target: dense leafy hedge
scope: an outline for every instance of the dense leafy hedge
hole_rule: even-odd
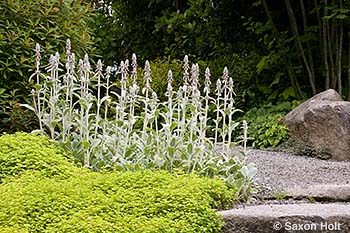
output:
[[[12,135],[6,134],[0,137],[0,184],[5,177],[16,175],[28,170],[36,170],[41,172],[45,176],[49,177],[58,176],[63,177],[71,175],[79,169],[72,163],[72,155],[60,148],[57,143],[50,141],[46,136],[37,136],[25,133],[19,133],[21,132]]]
[[[35,128],[37,121],[33,114],[29,111],[20,107],[20,103],[30,103],[31,99],[30,92],[33,87],[32,83],[28,84],[28,80],[35,68],[35,43],[41,44],[41,56],[46,59],[57,51],[62,52],[65,48],[67,39],[70,38],[75,54],[81,58],[86,52],[92,57],[96,56],[95,39],[93,36],[93,29],[88,26],[94,14],[91,6],[83,1],[78,1],[68,0],[64,1],[52,0],[43,1],[33,0],[2,0],[0,3],[0,106],[0,132],[5,132],[12,133],[18,131],[30,131]]]
[[[103,172],[97,173],[76,167],[66,159],[66,154],[53,143],[43,136],[35,136],[23,133],[18,133],[14,135],[5,135],[0,137],[1,176],[21,173],[20,176],[11,176],[0,184],[0,232],[220,232],[223,222],[214,209],[227,207],[233,203],[234,193],[228,189],[224,181],[206,178],[193,174],[171,174],[165,171]],[[55,174],[69,174],[62,177]]]

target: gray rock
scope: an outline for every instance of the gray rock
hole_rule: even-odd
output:
[[[350,232],[350,204],[334,203],[329,204],[306,204],[274,205],[266,205],[252,206],[224,211],[219,212],[223,217],[225,224],[223,231],[225,233],[258,233],[262,232],[266,233],[281,232],[345,232]]]
[[[350,185],[337,185],[333,184],[331,185],[327,184],[329,185],[317,185],[311,186],[307,188],[300,188],[298,187],[289,189],[287,192],[287,197],[298,198],[311,198],[317,201],[350,201]]]
[[[350,160],[350,102],[343,101],[336,91],[330,89],[316,95],[299,106],[285,116],[284,123],[290,131],[291,138],[295,140],[298,143],[302,143],[312,148],[317,151],[323,151],[329,153],[334,160]]]

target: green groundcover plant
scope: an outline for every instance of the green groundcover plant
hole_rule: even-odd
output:
[[[0,232],[219,232],[224,223],[215,210],[231,206],[237,197],[237,190],[229,189],[223,180],[212,179],[194,174],[186,174],[179,172],[174,172],[145,170],[122,172],[94,172],[85,168],[75,166],[68,153],[61,149],[59,144],[51,141],[47,137],[22,133],[17,133],[13,135],[4,135],[0,137],[1,175],[6,177],[0,185]]]
[[[43,177],[35,172],[26,173],[19,178],[14,179],[0,185],[0,232],[15,232],[19,230],[26,232],[220,232],[223,222],[220,216],[215,212],[214,208],[229,204],[233,195],[227,188],[223,181],[200,177],[193,174],[172,175],[165,171],[148,171],[105,173],[88,172],[63,180]]]
[[[78,168],[72,163],[73,159],[72,154],[62,149],[57,142],[52,141],[46,136],[33,135],[19,132],[11,135],[9,134],[5,134],[0,137],[0,184],[2,180],[10,176],[18,175],[25,171],[32,170],[40,171],[44,176],[49,177],[57,176],[58,177],[68,177],[75,173]]]

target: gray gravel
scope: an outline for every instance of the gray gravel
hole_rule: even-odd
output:
[[[350,184],[350,161],[341,161],[324,160],[313,158],[288,154],[284,152],[280,152],[260,150],[253,150],[253,149],[248,152],[247,162],[252,162],[256,164],[258,169],[255,180],[258,185],[264,187],[263,189],[265,193],[269,193],[280,192],[287,189],[295,187],[309,187],[310,185],[329,184]]]

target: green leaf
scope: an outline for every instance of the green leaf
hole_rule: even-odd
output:
[[[90,142],[88,141],[82,141],[81,143],[86,151],[87,150],[90,148]]]
[[[272,92],[271,88],[269,86],[265,85],[259,85],[258,88],[262,93],[263,91],[263,94],[268,94]]]
[[[0,95],[1,95],[7,90],[5,88],[0,88]]]
[[[274,85],[279,83],[280,82],[280,78],[286,74],[283,72],[278,72],[275,76],[275,77],[274,81],[270,84],[270,88],[271,87]]]
[[[283,96],[283,98],[287,100],[289,97],[296,97],[296,95],[295,91],[293,87],[289,87],[283,91],[281,95]]]
[[[257,71],[256,69],[257,74],[260,74],[263,70],[268,69],[270,69],[269,64],[269,62],[270,56],[266,56],[262,57],[258,64],[256,65]]]

